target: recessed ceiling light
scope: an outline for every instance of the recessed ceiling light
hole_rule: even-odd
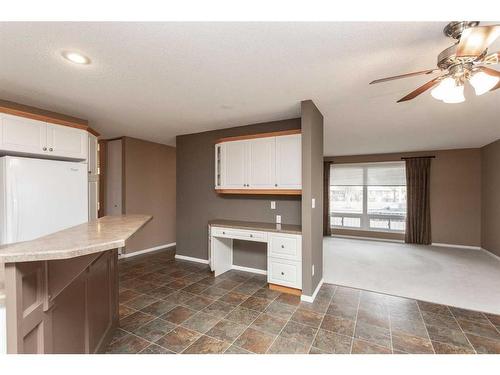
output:
[[[62,51],[62,56],[69,61],[73,62],[73,63],[86,65],[91,63],[91,60],[87,57],[77,52],[69,51]]]

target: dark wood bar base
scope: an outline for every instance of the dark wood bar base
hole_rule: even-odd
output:
[[[16,323],[7,325],[7,352],[12,354],[61,353],[101,353],[108,343],[113,331],[118,325],[118,284],[117,249],[68,259],[10,263],[5,264],[6,305],[7,321]]]

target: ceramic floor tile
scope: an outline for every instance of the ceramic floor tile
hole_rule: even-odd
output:
[[[251,326],[251,328],[272,334],[278,335],[283,328],[287,322],[285,319],[280,318],[273,316],[269,314],[263,313],[255,320]]]
[[[312,345],[313,346],[328,353],[349,354],[351,349],[352,338],[347,336],[341,335],[328,331],[321,329],[319,329]]]
[[[322,321],[324,315],[310,310],[307,310],[299,308],[295,312],[290,319],[296,322],[316,328],[318,328],[320,325]]]
[[[482,354],[500,354],[500,340],[495,340],[483,337],[482,337],[467,333],[467,337],[469,341],[472,345],[477,353]]]
[[[247,327],[246,325],[241,324],[227,320],[221,320],[206,333],[206,335],[223,341],[232,342],[240,335],[244,332]]]
[[[392,346],[394,350],[404,351],[404,352],[412,354],[432,354],[434,353],[432,345],[429,339],[403,334],[392,334]]]
[[[225,319],[241,324],[249,326],[260,314],[258,311],[252,310],[247,309],[240,306],[241,307],[236,307],[233,311],[226,316]]]
[[[353,336],[355,324],[355,321],[336,316],[329,315],[325,315],[321,324],[320,328],[333,332],[341,334],[348,336]]]
[[[286,338],[295,340],[305,344],[310,344],[312,343],[317,332],[317,329],[312,327],[301,324],[293,321],[289,321],[285,326],[279,336]]]
[[[155,344],[151,344],[140,352],[138,353],[141,354],[175,354],[175,353],[164,348],[160,346]]]
[[[109,354],[132,354],[140,352],[143,349],[147,347],[150,343],[143,339],[133,335],[129,334],[115,341],[108,346],[105,352]]]
[[[120,327],[125,330],[130,332],[136,329],[154,319],[155,319],[155,316],[138,311],[120,320]]]
[[[230,343],[218,340],[214,338],[206,336],[202,336],[182,352],[185,354],[220,354],[224,353],[226,349],[230,346]]]
[[[385,328],[380,327],[364,323],[357,322],[355,328],[354,337],[362,340],[370,342],[374,344],[388,348],[392,347],[391,346],[391,339],[390,330]]]
[[[182,326],[189,329],[200,333],[204,333],[208,331],[220,321],[220,318],[207,314],[203,312],[198,312],[190,318],[182,323]]]
[[[157,340],[175,328],[175,325],[171,323],[158,318],[132,331],[135,335],[140,337],[148,341],[153,342]]]
[[[294,340],[287,339],[279,335],[268,350],[267,353],[272,354],[307,354],[309,350],[309,345],[304,344]]]
[[[257,354],[262,354],[266,352],[273,342],[276,336],[256,330],[251,328],[247,328],[236,340],[234,343],[237,346]]]
[[[242,307],[253,310],[257,311],[262,312],[270,305],[271,301],[267,299],[251,296],[242,303],[241,306]]]
[[[174,352],[179,353],[188,347],[193,343],[201,336],[200,334],[182,327],[176,327],[176,328],[155,342],[159,345],[169,350]]]
[[[196,311],[183,306],[178,306],[161,316],[162,319],[166,320],[175,324],[180,324],[195,314],[196,314]]]
[[[287,304],[281,303],[277,301],[273,301],[266,309],[265,312],[274,316],[276,316],[285,319],[289,319],[293,314],[296,310],[297,308],[296,306]]]
[[[362,340],[358,339],[354,339],[352,345],[351,353],[354,354],[391,354],[391,350],[389,348],[381,346]]]

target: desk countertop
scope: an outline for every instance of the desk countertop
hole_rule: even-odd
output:
[[[208,225],[213,226],[228,228],[250,230],[254,230],[272,232],[293,234],[302,235],[301,225],[281,224],[272,223],[254,222],[240,221],[219,219],[209,220]]]
[[[123,215],[121,216],[107,216],[48,235],[29,241],[0,246],[0,263],[54,260],[57,259],[66,259],[100,252],[122,247],[124,247],[127,239],[153,218],[148,215]]]

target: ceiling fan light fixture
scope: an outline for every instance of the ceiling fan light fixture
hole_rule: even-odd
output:
[[[496,86],[500,79],[499,77],[496,77],[483,72],[484,71],[478,71],[473,74],[469,80],[475,91],[476,95],[481,95],[487,92]]]
[[[450,95],[448,93],[453,90],[456,85],[456,83],[454,79],[450,77],[447,77],[442,80],[431,92],[431,94],[434,98],[438,100],[443,100],[446,96]]]
[[[460,103],[465,101],[464,92],[464,86],[462,85],[455,85],[455,87],[451,90],[447,92],[445,96],[442,100],[445,103]]]

